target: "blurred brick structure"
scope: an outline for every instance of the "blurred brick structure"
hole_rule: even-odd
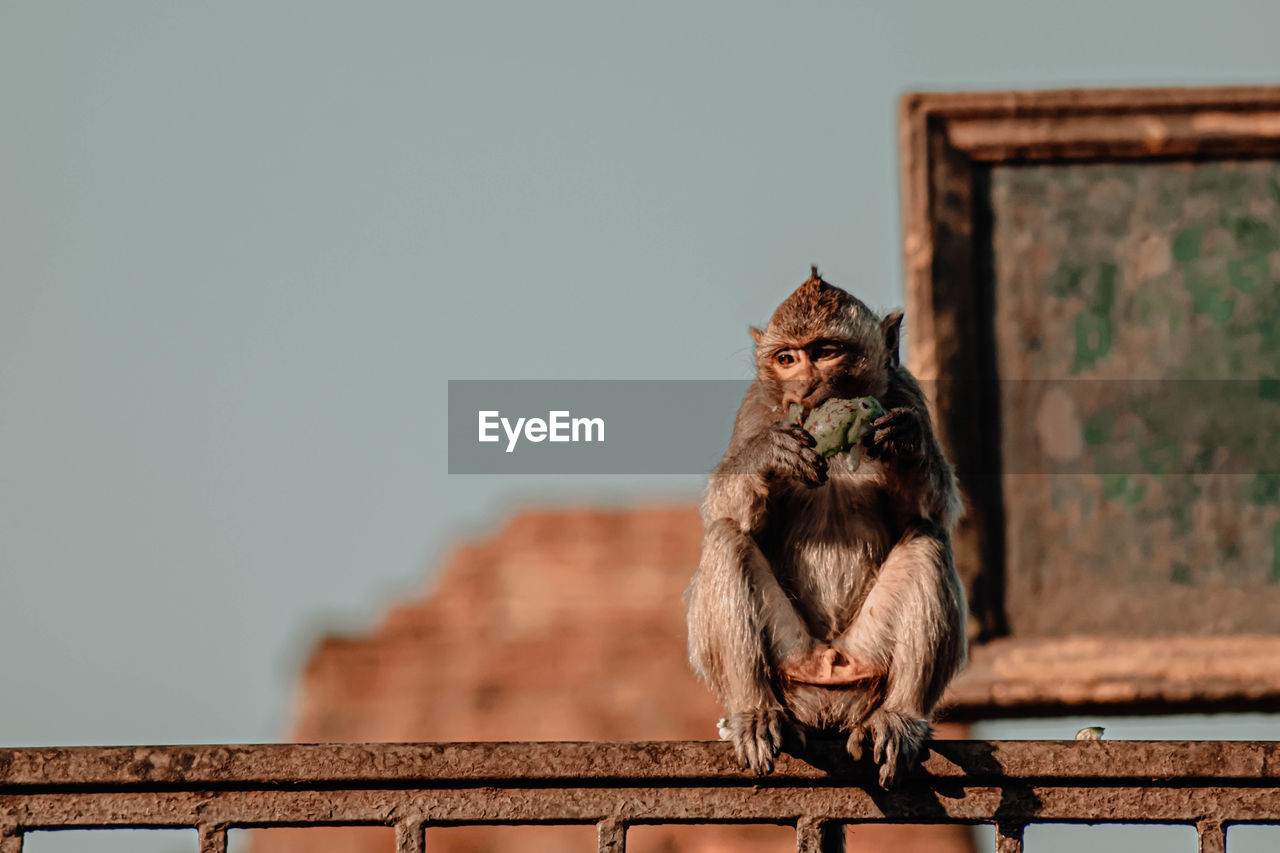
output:
[[[458,547],[426,596],[394,606],[371,635],[325,638],[309,659],[297,690],[292,738],[300,742],[359,741],[712,739],[720,710],[705,687],[696,681],[686,666],[683,592],[697,564],[702,530],[696,510],[687,506],[626,509],[529,511],[515,516],[494,538]],[[771,827],[654,827],[637,829],[628,840],[629,851],[794,851],[792,833]],[[503,829],[428,830],[430,853],[498,850],[553,851],[594,849],[594,831],[587,828]],[[270,830],[254,838],[253,853],[375,853],[394,849],[389,829]],[[857,848],[951,852],[972,850],[966,827],[865,827],[850,831]]]

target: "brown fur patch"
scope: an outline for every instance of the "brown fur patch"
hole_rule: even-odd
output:
[[[878,316],[864,303],[848,292],[825,281],[815,275],[799,286],[775,311],[762,335],[757,338],[760,354],[767,354],[782,346],[802,345],[821,337],[825,337],[864,344],[869,341],[882,342]],[[884,352],[877,352],[874,361],[882,361]]]

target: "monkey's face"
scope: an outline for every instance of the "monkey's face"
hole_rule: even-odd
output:
[[[756,343],[757,374],[772,403],[785,415],[793,402],[811,410],[831,397],[848,398],[864,396],[882,397],[888,388],[890,368],[896,361],[899,313],[882,320],[862,302],[845,291],[821,280],[816,273],[778,306],[765,329],[751,329]]]
[[[882,352],[868,352],[853,342],[834,337],[822,337],[809,340],[782,341],[758,353],[759,377],[784,414],[793,402],[811,410],[830,398],[847,398],[863,396],[881,397],[888,385]]]

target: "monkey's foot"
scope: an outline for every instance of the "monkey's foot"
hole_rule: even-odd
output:
[[[779,671],[783,678],[792,682],[826,686],[849,685],[878,678],[882,674],[867,661],[852,656],[842,650],[827,645],[818,645],[801,655],[794,656],[780,664]]]
[[[749,712],[732,714],[725,721],[729,739],[733,742],[739,764],[760,775],[772,772],[775,758],[781,748],[783,739],[783,718],[780,710],[771,708]]]
[[[880,766],[879,779],[880,785],[886,789],[892,788],[907,774],[918,759],[924,744],[933,730],[927,721],[901,712],[887,711],[882,708],[873,713],[865,725],[856,729],[850,734],[847,746],[848,751],[854,760],[861,760],[863,753],[863,741],[869,738],[871,742],[873,759]]]

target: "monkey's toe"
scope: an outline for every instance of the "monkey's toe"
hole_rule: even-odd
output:
[[[927,721],[897,712],[881,710],[874,715],[869,724],[875,762],[880,765],[879,780],[882,787],[886,789],[894,787],[901,778],[905,776],[917,759],[925,741],[931,732],[931,728]]]
[[[861,727],[857,727],[852,730],[848,737],[846,744],[846,750],[853,761],[859,762],[863,759],[864,753],[864,744],[868,735],[867,730]]]
[[[774,708],[731,715],[728,721],[728,727],[739,763],[758,775],[770,773],[774,767],[774,760],[781,748],[783,739],[783,723],[781,713]]]

